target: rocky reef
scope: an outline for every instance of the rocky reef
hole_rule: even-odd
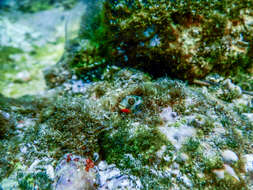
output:
[[[252,24],[253,20],[252,1],[248,0],[238,2],[236,1],[230,1],[225,3],[218,1],[207,1],[205,0],[196,2],[174,1],[154,1],[150,0],[146,1],[108,1],[103,4],[103,9],[97,13],[93,20],[89,16],[89,21],[86,16],[85,23],[90,23],[88,29],[86,26],[80,36],[81,39],[86,39],[86,45],[73,57],[74,61],[69,63],[75,67],[83,74],[105,64],[115,64],[120,66],[137,68],[150,73],[155,76],[161,76],[167,74],[177,78],[191,80],[195,78],[202,78],[212,72],[217,72],[224,75],[229,75],[241,72],[243,70],[252,73],[252,47],[253,42],[251,33],[253,29]]]
[[[77,190],[166,189],[202,189],[241,190],[253,188],[253,134],[252,61],[252,18],[251,1],[230,1],[225,4],[218,1],[187,2],[183,1],[103,1],[86,1],[92,9],[84,13],[78,38],[68,39],[64,54],[57,64],[43,71],[47,87],[43,92],[15,98],[0,94],[0,189],[27,190],[41,189],[46,190]],[[0,57],[7,65],[14,60],[7,59],[18,52],[9,47],[7,56]],[[30,81],[22,81],[25,85]],[[22,38],[24,42],[32,43]]]
[[[184,82],[166,77],[154,80],[148,75],[136,70],[128,69],[118,69],[114,67],[107,70],[103,76],[107,76],[114,69],[114,74],[102,81],[80,84],[81,91],[75,91],[74,80],[50,91],[42,97],[21,99],[17,102],[24,102],[10,107],[9,112],[15,127],[16,132],[3,142],[2,147],[3,163],[11,159],[8,175],[4,174],[5,168],[2,169],[2,177],[10,176],[1,183],[4,188],[13,178],[17,180],[16,187],[22,188],[22,183],[35,184],[39,187],[41,182],[35,174],[44,175],[49,189],[54,187],[53,182],[59,177],[66,181],[67,173],[58,171],[71,171],[77,181],[83,179],[90,181],[99,189],[103,189],[111,183],[116,187],[123,182],[117,180],[129,179],[127,183],[132,184],[133,189],[174,189],[178,188],[185,189],[211,189],[219,187],[223,189],[241,189],[252,188],[251,167],[253,154],[251,150],[252,142],[252,97],[241,92],[239,87],[226,80],[219,78],[225,85],[208,87],[190,86]],[[103,172],[97,168],[104,161],[117,167],[117,172],[126,177],[116,177],[114,182],[110,177],[103,183],[103,179],[97,180],[95,176],[101,176]],[[58,181],[63,189],[71,189],[74,185],[83,183]],[[89,159],[93,169],[86,173],[77,173],[88,167],[84,158]],[[16,145],[9,155],[3,152],[12,146],[11,142]],[[81,162],[82,170],[76,169],[75,161]],[[129,108],[132,112],[122,112],[122,106]],[[56,165],[62,165],[63,170],[55,169]],[[139,181],[135,188],[132,179]],[[105,175],[113,175],[114,169],[107,169],[113,173]],[[133,107],[128,107],[129,103]],[[68,157],[69,153],[73,154]]]

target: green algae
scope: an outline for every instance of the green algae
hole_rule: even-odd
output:
[[[27,94],[36,94],[42,91],[46,88],[45,82],[43,78],[42,70],[46,67],[55,63],[60,59],[64,50],[63,46],[64,42],[62,38],[59,38],[55,44],[47,44],[41,47],[34,47],[34,50],[30,53],[21,51],[20,49],[7,47],[2,49],[0,59],[2,61],[0,75],[2,79],[0,83],[0,92],[7,96],[14,97],[20,97]]]
[[[38,187],[43,190],[51,190],[52,188],[52,182],[50,178],[48,176],[44,170],[44,172],[42,171],[35,174],[35,173],[28,174],[22,173],[22,171],[17,174],[17,179],[20,190],[32,190],[35,188],[33,187]]]
[[[153,127],[149,127],[149,129],[141,130],[142,126],[138,126],[139,129],[135,132],[135,136],[131,137],[129,130],[129,126],[127,126],[127,122],[120,122],[116,132],[112,132],[115,134],[108,134],[108,133],[101,137],[101,142],[102,154],[106,160],[110,163],[115,163],[121,160],[124,160],[125,155],[128,154],[132,155],[133,157],[141,159],[142,164],[148,164],[153,162],[155,158],[155,153],[159,150],[161,146],[166,144],[166,140],[158,131],[158,130]],[[125,169],[129,167],[127,166],[120,166]],[[156,139],[161,139],[159,141]]]
[[[68,46],[69,51],[67,51],[67,61],[70,66],[76,68],[76,72],[79,76],[85,80],[93,80],[100,79],[100,77],[107,64],[107,58],[105,57],[110,57],[112,52],[110,47],[110,43],[112,36],[108,27],[105,23],[105,14],[102,8],[102,1],[98,0],[88,4],[89,10],[84,13],[81,20],[79,34],[77,38],[68,41],[69,47]],[[95,77],[92,76],[95,75]]]
[[[68,152],[72,152],[76,151],[80,155],[93,155],[93,153],[98,151],[96,136],[98,135],[100,130],[103,130],[103,124],[92,115],[93,112],[89,112],[93,109],[87,106],[86,102],[81,98],[75,97],[77,98],[57,97],[53,105],[44,109],[40,117],[40,123],[44,123],[47,124],[46,129],[50,129],[52,133],[46,133],[44,137],[45,141],[45,145],[49,145],[49,149],[52,150],[56,147],[62,149],[60,157],[64,153]],[[59,138],[52,138],[55,134]],[[61,138],[64,137],[64,140]]]
[[[201,143],[197,140],[193,138],[192,138],[188,139],[188,140],[185,144],[184,146],[186,147],[184,147],[187,152],[196,152],[200,144]]]
[[[10,56],[10,55],[20,53],[22,53],[22,50],[18,48],[8,47],[1,47],[0,52],[0,63],[1,61],[0,69],[0,76],[2,80],[1,79],[0,88],[1,90],[3,87],[3,83],[1,82],[5,80],[5,73],[9,72],[9,71],[15,67],[15,63],[14,65],[13,60]]]

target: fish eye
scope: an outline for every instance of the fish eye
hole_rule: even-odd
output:
[[[128,100],[128,104],[133,105],[135,103],[135,99],[133,98],[129,98]]]

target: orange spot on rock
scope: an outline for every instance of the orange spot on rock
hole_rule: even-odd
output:
[[[72,154],[68,154],[67,157],[66,162],[67,160],[67,163],[71,161],[71,158]]]
[[[94,167],[94,164],[92,160],[91,159],[87,159],[86,162],[86,167],[85,169],[88,173],[89,171],[89,169]]]

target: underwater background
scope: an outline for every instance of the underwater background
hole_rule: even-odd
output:
[[[0,0],[0,190],[136,190],[142,189],[161,190],[191,189],[196,190],[253,190],[253,0],[159,0],[5,0]]]

